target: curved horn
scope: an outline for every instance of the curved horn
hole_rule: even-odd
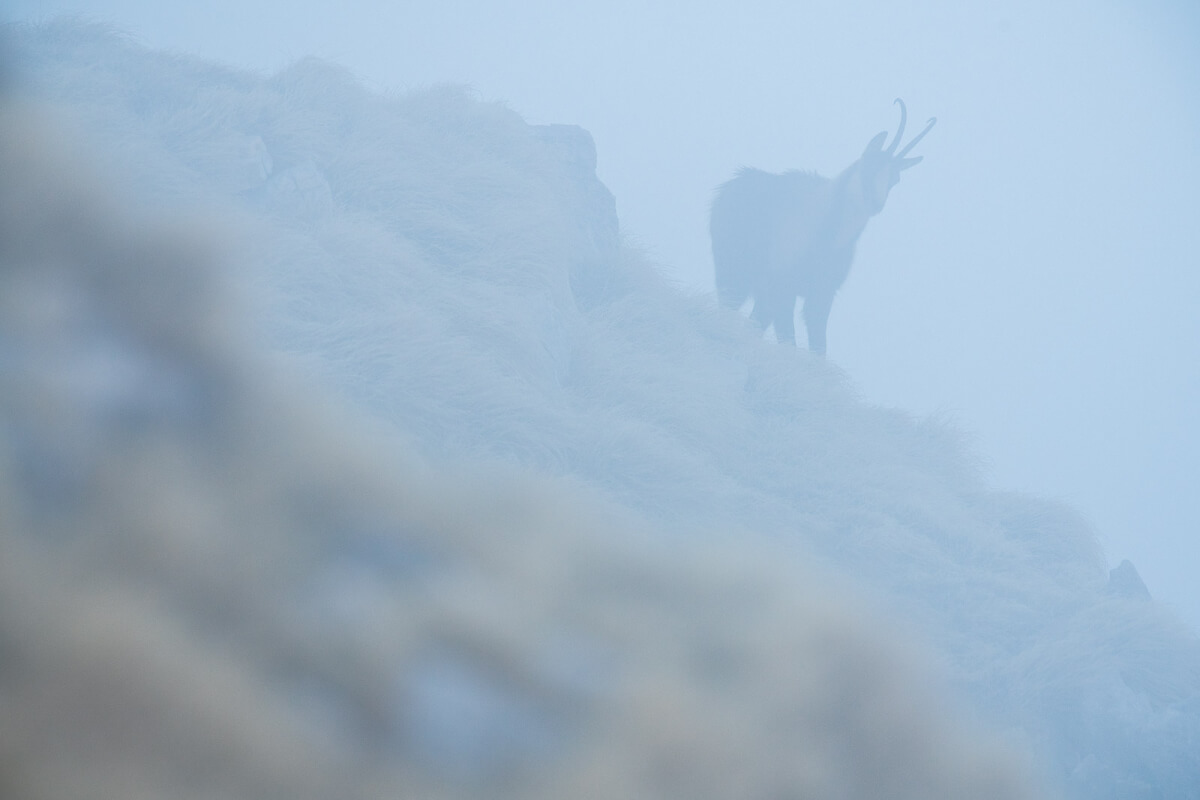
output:
[[[901,158],[911,151],[916,144],[920,142],[923,137],[927,134],[937,121],[937,117],[931,117],[928,121],[925,128],[900,151],[895,157]]]
[[[889,156],[894,154],[903,134],[905,128],[907,115],[905,103],[901,99],[897,97],[893,104],[899,104],[901,109],[901,120],[896,135],[887,151]]]

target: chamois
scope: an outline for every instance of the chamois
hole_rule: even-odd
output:
[[[900,125],[890,147],[884,149],[887,131],[879,133],[868,144],[861,157],[833,180],[803,170],[774,174],[746,167],[718,188],[711,209],[710,229],[716,284],[721,304],[739,309],[749,296],[755,300],[751,317],[764,329],[773,324],[778,341],[795,343],[794,309],[797,297],[805,297],[803,310],[810,351],[824,356],[826,349],[826,326],[834,296],[849,274],[856,243],[870,218],[881,211],[891,188],[899,182],[900,172],[919,163],[923,157],[905,157],[937,122],[931,117],[924,129],[897,153],[908,115],[902,99],[896,99],[901,111]]]

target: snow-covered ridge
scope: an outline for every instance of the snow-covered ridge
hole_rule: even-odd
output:
[[[1197,797],[1200,778],[1200,652],[1195,637],[1146,599],[1124,565],[1111,580],[1093,535],[1073,511],[1037,498],[990,492],[971,467],[974,457],[947,425],[865,405],[834,366],[801,352],[764,344],[738,317],[667,286],[641,257],[620,244],[613,198],[594,176],[595,151],[586,132],[568,126],[530,127],[514,112],[447,87],[394,97],[372,95],[336,66],[307,59],[273,77],[254,76],[142,48],[102,29],[70,23],[13,31],[10,45],[27,94],[49,104],[104,156],[109,173],[131,175],[130,193],[144,204],[218,209],[246,232],[233,281],[253,299],[261,341],[362,415],[438,464],[457,464],[449,505],[498,501],[479,475],[516,468],[542,475],[529,490],[529,525],[497,524],[498,556],[479,543],[462,546],[505,581],[535,567],[521,561],[544,547],[581,581],[605,525],[575,522],[571,502],[550,497],[560,491],[582,491],[585,520],[606,502],[639,522],[634,572],[680,569],[706,586],[713,577],[694,564],[695,548],[743,548],[753,555],[732,574],[754,576],[764,551],[777,562],[756,612],[724,619],[716,603],[664,614],[661,631],[699,620],[754,663],[782,671],[761,689],[766,702],[789,687],[786,665],[813,626],[841,624],[841,610],[824,617],[807,585],[814,570],[832,584],[857,586],[869,606],[933,650],[980,722],[999,728],[1034,756],[1051,785],[1073,797]],[[505,725],[525,732],[538,759],[546,726],[445,650],[412,655],[395,646],[412,677],[390,701],[431,736],[429,759],[510,762]],[[389,610],[391,625],[408,625],[394,582],[416,563],[449,559],[440,544],[370,533],[318,548],[304,568],[322,607],[352,602]],[[178,393],[131,392],[134,405],[162,409],[173,437],[197,422],[175,406],[199,368],[185,358],[186,368],[165,368]],[[712,749],[760,754],[765,773],[784,761],[788,741],[768,742],[751,714]],[[495,713],[468,734],[443,719],[438,692],[474,697]],[[503,607],[471,624],[503,627],[557,605],[538,589],[507,617]],[[162,386],[160,360],[134,358],[129,381]],[[489,509],[472,508],[461,530],[466,542],[486,528]],[[717,710],[700,690],[695,716],[746,713],[745,705]],[[612,647],[640,653],[656,638],[631,632]],[[97,358],[129,363],[121,336]],[[772,621],[746,641],[737,633],[760,614]],[[269,448],[243,457],[270,465],[286,451]],[[566,658],[589,660],[589,645],[569,645]],[[111,424],[85,407],[86,429]],[[516,632],[501,652],[527,652]],[[122,409],[122,390],[97,392]],[[326,480],[284,473],[280,483]],[[555,587],[573,609],[572,584]],[[819,729],[793,747],[823,741]],[[771,662],[774,642],[790,655]],[[160,342],[169,326],[142,335]]]

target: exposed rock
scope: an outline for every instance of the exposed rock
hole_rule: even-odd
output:
[[[613,296],[620,245],[619,228],[615,198],[596,175],[597,158],[593,138],[587,130],[575,125],[553,124],[532,127],[534,134],[549,147],[564,167],[567,180],[561,188],[561,196],[577,222],[579,234],[584,246],[577,249],[577,257],[570,267],[570,280],[574,295],[581,308],[588,309]]]
[[[1150,601],[1151,596],[1146,586],[1132,563],[1128,560],[1123,560],[1119,565],[1111,570],[1109,574],[1108,591],[1121,597]]]

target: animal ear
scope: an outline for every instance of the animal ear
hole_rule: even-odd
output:
[[[875,136],[868,144],[864,151],[864,156],[872,152],[882,150],[882,147],[888,135],[889,134],[885,131]]]
[[[898,159],[898,170],[904,170],[916,165],[923,160],[923,156],[919,156],[917,157]]]

